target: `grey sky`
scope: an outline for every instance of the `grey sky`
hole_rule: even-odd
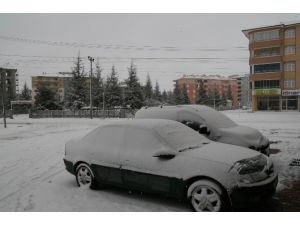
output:
[[[157,79],[162,89],[171,89],[173,85],[173,80],[184,74],[218,74],[227,76],[233,74],[243,74],[248,73],[248,41],[241,31],[242,29],[294,20],[300,20],[300,14],[0,14],[0,67],[18,68],[21,84],[26,80],[31,87],[31,76],[38,75],[43,73],[52,74],[63,71],[69,71],[73,65],[73,59],[64,57],[76,57],[79,50],[85,61],[86,71],[89,71],[87,56],[100,57],[100,63],[103,68],[104,77],[110,72],[110,68],[114,64],[121,80],[127,77],[127,69],[132,59],[137,66],[139,79],[144,83],[148,72],[154,84]],[[16,41],[4,39],[3,36],[8,37],[44,41],[51,41],[47,44],[31,41]],[[80,47],[77,43],[83,43]]]

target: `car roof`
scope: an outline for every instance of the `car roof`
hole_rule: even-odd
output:
[[[181,123],[178,122],[173,120],[161,119],[125,119],[123,120],[116,120],[107,122],[101,126],[99,127],[106,127],[117,126],[122,127],[127,126],[143,128],[154,129],[154,128],[169,125],[176,125],[181,126]]]
[[[169,113],[174,113],[173,115],[174,117],[176,115],[174,114],[180,111],[188,111],[201,113],[201,111],[213,111],[214,109],[204,105],[176,105],[174,106],[167,106],[151,107],[147,108],[145,107],[139,110],[136,114],[136,118],[143,118],[143,116],[148,114],[149,112],[150,116],[152,113],[168,113],[170,118],[172,117],[172,115]]]

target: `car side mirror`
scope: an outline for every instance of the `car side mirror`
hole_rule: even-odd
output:
[[[199,133],[202,134],[204,134],[209,135],[210,131],[209,133],[208,129],[206,125],[200,125],[199,129]]]
[[[158,150],[160,151],[156,151],[153,155],[153,157],[157,157],[163,159],[171,159],[175,157],[176,155],[177,154],[173,151],[171,150]]]

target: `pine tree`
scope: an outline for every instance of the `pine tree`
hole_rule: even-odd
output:
[[[79,53],[74,63],[74,67],[72,69],[72,73],[73,75],[70,82],[70,86],[67,92],[67,97],[66,95],[67,102],[67,106],[73,108],[78,109],[85,105],[89,103],[88,92],[88,87],[85,76],[84,67],[82,60]]]
[[[220,104],[220,96],[218,91],[215,87],[214,93],[213,91],[214,104],[213,102],[214,106],[219,106]]]
[[[108,109],[109,108],[113,108],[117,106],[121,106],[122,102],[121,88],[119,84],[117,73],[114,66],[112,66],[111,72],[107,78],[106,81],[104,93],[105,93],[105,103]]]
[[[163,102],[167,102],[168,100],[168,95],[165,89],[162,94],[162,100]]]
[[[124,106],[130,105],[129,106],[134,109],[138,109],[142,107],[144,99],[142,89],[138,79],[137,74],[136,66],[132,63],[128,69],[128,79],[125,81],[127,86],[127,90],[125,94],[124,92],[125,98],[125,102]]]
[[[171,105],[175,104],[174,100],[174,96],[173,91],[167,91],[167,103],[169,104],[173,104]]]
[[[181,98],[182,100],[181,99],[181,104],[190,104],[189,97],[187,92],[187,88],[185,84],[181,92],[181,94],[182,97]]]
[[[206,92],[204,88],[203,80],[200,80],[199,84],[199,88],[197,94],[197,98],[196,102],[197,104],[201,104],[204,105],[208,103],[208,97]]]
[[[181,104],[182,102],[181,90],[180,90],[178,85],[176,83],[173,93],[173,98],[174,104]]]
[[[56,93],[47,86],[48,85],[42,84],[37,87],[35,98],[35,107],[39,109],[60,109],[61,107],[55,97]]]
[[[227,96],[226,97],[227,99],[232,101],[233,97],[232,99],[232,95],[231,86],[229,82],[227,90]]]
[[[144,93],[145,99],[151,99],[153,96],[153,88],[151,79],[149,74],[148,74],[146,79],[146,83],[144,89]]]
[[[20,99],[23,100],[31,100],[31,91],[28,87],[26,81],[23,86],[23,88],[20,95]]]
[[[153,95],[154,99],[155,99],[159,101],[161,101],[161,94],[159,85],[157,81],[156,82],[154,92],[154,97]]]

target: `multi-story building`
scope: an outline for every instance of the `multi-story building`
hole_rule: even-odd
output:
[[[55,97],[57,101],[63,102],[66,98],[66,94],[67,94],[70,87],[70,83],[72,78],[68,76],[69,77],[56,75],[52,76],[46,75],[42,75],[40,76],[33,76],[32,79],[32,97],[33,103],[35,100],[36,92],[38,87],[42,85],[44,85],[51,89],[55,94]],[[85,79],[88,81],[89,83],[89,79]]]
[[[208,96],[213,96],[216,91],[220,97],[226,97],[228,94],[229,87],[231,91],[232,103],[233,106],[237,106],[238,102],[237,101],[237,80],[225,77],[218,75],[182,75],[184,76],[174,81],[180,90],[183,90],[185,86],[186,87],[188,96],[189,96],[189,100],[191,104],[195,104],[197,100],[197,94],[201,85],[200,83],[202,82],[205,91]]]
[[[229,76],[229,78],[238,80],[237,81],[237,98],[238,104],[240,107],[245,106],[249,106],[251,103],[250,99],[249,86],[249,75],[247,74],[245,75],[233,75]]]
[[[252,93],[252,111],[263,110],[296,110],[300,111],[300,22],[297,23],[283,23],[271,26],[260,27],[244,30],[242,31],[249,40],[249,44],[250,58],[249,62],[250,66],[250,86]]]
[[[5,103],[6,105],[10,105],[10,101],[15,100],[17,96],[18,88],[18,78],[17,69],[10,69],[0,68],[0,99],[2,98],[2,94],[3,92],[2,87],[3,89],[2,81],[6,82],[5,83]],[[2,104],[1,102],[0,100],[0,104]]]

